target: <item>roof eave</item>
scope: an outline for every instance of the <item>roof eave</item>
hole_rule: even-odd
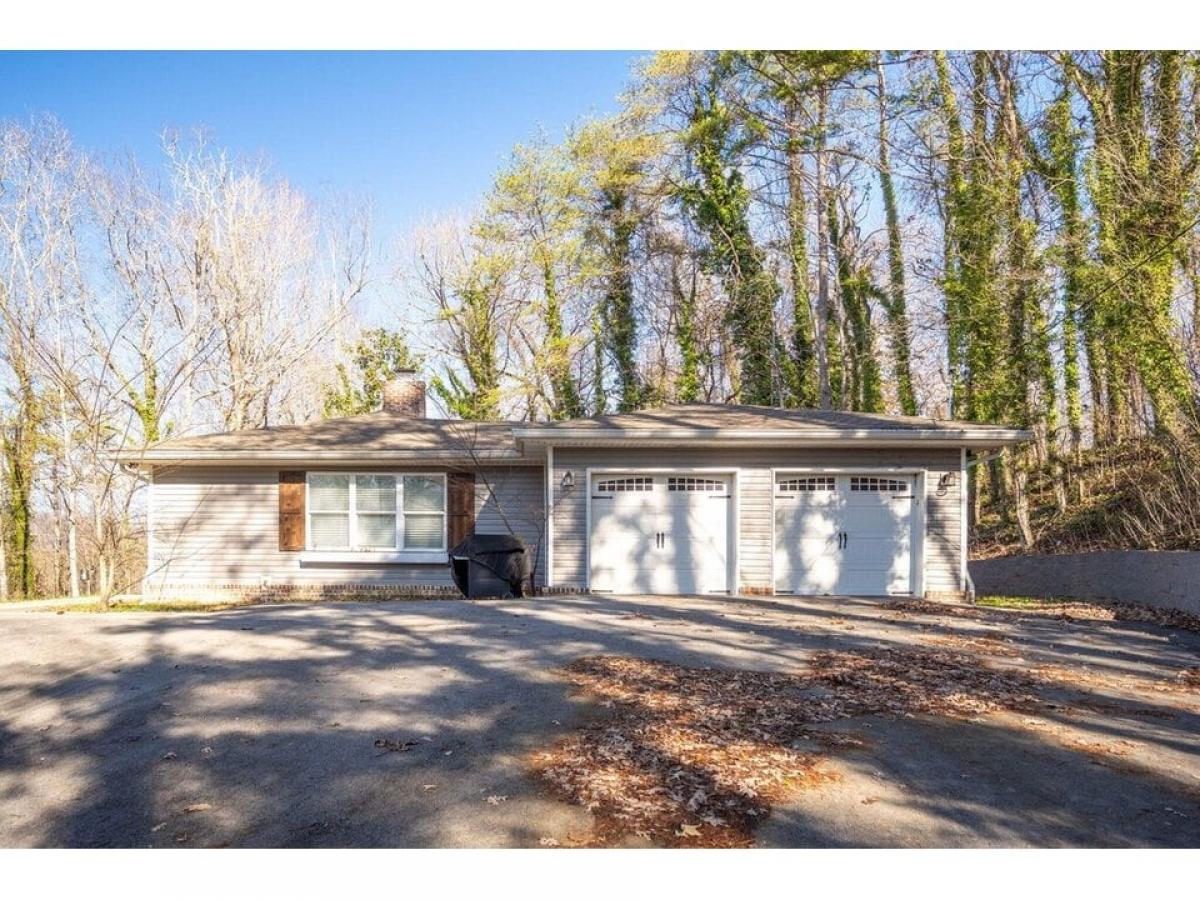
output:
[[[541,461],[508,451],[476,451],[472,454],[450,453],[438,450],[379,451],[349,450],[206,450],[194,449],[156,450],[152,448],[141,452],[120,453],[115,456],[119,463],[140,468],[181,464],[211,466],[229,465],[310,467],[322,464],[352,465],[378,463],[461,466],[476,463],[499,464],[524,464]]]
[[[1026,430],[993,428],[979,429],[851,429],[832,431],[717,429],[580,429],[529,428],[514,430],[514,438],[532,444],[552,444],[556,446],[618,446],[636,444],[666,446],[700,443],[727,446],[746,446],[816,447],[850,444],[861,446],[932,446],[988,448],[1021,443],[1032,439],[1032,433]]]

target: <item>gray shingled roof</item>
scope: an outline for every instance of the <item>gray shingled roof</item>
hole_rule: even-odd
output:
[[[805,409],[786,409],[759,406],[722,404],[678,404],[626,413],[545,423],[531,423],[517,426],[522,433],[535,430],[548,432],[586,430],[608,430],[633,431],[669,429],[700,430],[708,429],[762,431],[843,431],[880,430],[919,431],[1008,430],[1001,427],[959,421],[910,416],[899,416],[871,413]]]
[[[142,454],[122,454],[127,461],[148,463],[186,459],[230,460],[245,459],[273,460],[286,458],[371,459],[519,460],[526,457],[522,444],[562,440],[586,443],[590,438],[625,442],[722,439],[734,442],[752,440],[813,441],[870,439],[892,444],[892,439],[933,440],[979,445],[997,445],[1028,439],[1028,433],[996,426],[948,420],[838,411],[792,410],[740,405],[690,404],[666,406],[642,411],[549,423],[507,422],[476,423],[441,419],[417,419],[384,412],[291,425],[175,438],[154,445]]]
[[[374,412],[361,415],[330,419],[297,425],[270,427],[174,438],[158,443],[150,449],[155,452],[194,451],[264,452],[281,451],[301,453],[346,450],[365,450],[383,452],[435,452],[467,457],[473,454],[519,457],[512,431],[513,422],[486,423],[439,419],[417,419],[386,412]]]

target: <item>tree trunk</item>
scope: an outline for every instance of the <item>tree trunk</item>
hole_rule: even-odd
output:
[[[1017,460],[1012,467],[1012,483],[1013,505],[1023,548],[1027,551],[1033,548],[1034,538],[1031,524],[1028,493],[1027,487],[1028,475],[1026,466],[1021,460]]]
[[[963,418],[960,409],[964,395],[963,368],[965,360],[965,335],[966,321],[961,300],[962,266],[960,236],[964,188],[962,170],[965,153],[965,139],[945,51],[933,51],[935,71],[942,116],[946,129],[946,181],[942,201],[944,220],[942,285],[945,298],[945,311],[947,338],[947,360],[949,395],[948,412],[953,417]]]
[[[911,368],[905,281],[905,268],[897,202],[890,163],[886,83],[881,52],[876,54],[876,67],[879,113],[879,157],[878,162],[886,224],[889,268],[889,282],[886,307],[896,377],[897,393],[901,412],[905,415],[916,415],[917,411]]]
[[[830,370],[834,362],[830,358],[830,341],[832,337],[828,269],[829,245],[825,220],[827,163],[825,149],[827,86],[821,85],[817,91],[818,116],[816,142],[816,227],[818,239],[818,259],[817,264],[818,286],[817,319],[816,326],[819,397],[819,404],[822,409],[831,409],[833,404]]]
[[[792,99],[788,105],[789,132],[786,145],[788,197],[787,215],[790,271],[793,307],[792,348],[794,372],[792,390],[794,405],[803,408],[813,406],[819,399],[819,378],[816,365],[818,355],[814,346],[813,319],[809,286],[807,234],[807,207],[804,189],[803,157],[800,151],[801,111],[799,101]]]

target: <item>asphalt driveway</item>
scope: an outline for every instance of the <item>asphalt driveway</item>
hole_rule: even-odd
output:
[[[585,655],[618,654],[690,665],[785,671],[802,670],[817,651],[925,647],[940,641],[1000,640],[1011,650],[996,665],[1080,675],[1061,689],[1076,699],[1037,713],[995,712],[965,720],[918,716],[872,717],[845,724],[865,740],[820,762],[831,778],[777,806],[756,835],[759,846],[1200,846],[1200,692],[1174,688],[1180,672],[1200,664],[1200,635],[1141,623],[1065,621],[1049,617],[991,613],[965,618],[919,610],[897,610],[866,600],[551,597],[525,601],[444,601],[254,607],[216,613],[0,614],[0,846],[533,846],[577,843],[590,829],[590,812],[551,797],[525,767],[528,756],[606,711],[574,694],[557,669]]]

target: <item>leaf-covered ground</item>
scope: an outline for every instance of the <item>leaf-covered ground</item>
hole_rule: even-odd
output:
[[[1173,680],[1150,680],[1096,673],[1087,668],[1028,664],[1020,647],[1002,633],[978,634],[933,621],[925,625],[927,649],[830,650],[814,653],[807,669],[786,673],[686,666],[625,656],[581,657],[562,671],[579,693],[602,708],[602,716],[532,757],[532,767],[556,795],[593,813],[594,829],[581,843],[608,847],[633,840],[664,846],[731,847],[752,845],[756,828],[781,800],[835,777],[821,762],[830,755],[862,743],[853,730],[853,720],[869,716],[933,716],[975,720],[1000,710],[1035,717],[1041,711],[1173,716],[1172,712],[1139,709],[1136,703],[1099,703],[1096,694],[1133,696],[1146,691],[1194,702],[1200,683],[1200,668],[1183,669]],[[1004,621],[1004,612],[921,603],[902,603],[886,606],[888,618],[944,616]],[[1098,759],[1125,757],[1129,749],[1109,742],[1083,741],[1064,733],[1058,744]],[[1123,615],[1136,618],[1136,612],[1075,603],[1051,614],[1104,621]],[[1045,720],[1017,717],[1024,727],[1046,729]]]

